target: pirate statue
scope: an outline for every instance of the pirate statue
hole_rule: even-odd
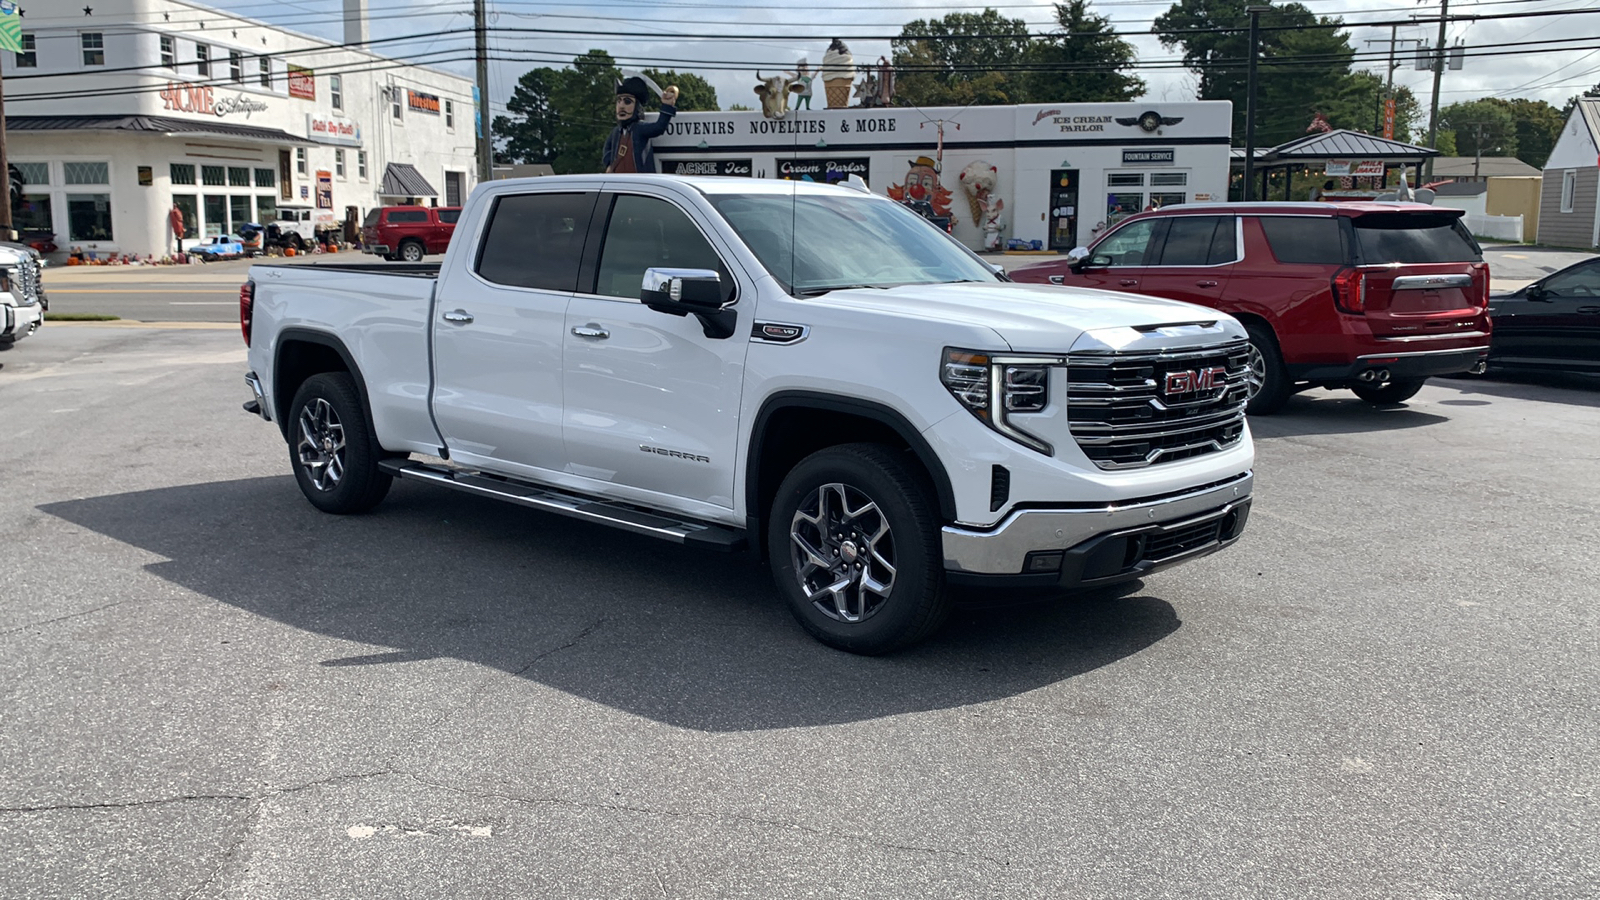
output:
[[[603,170],[607,173],[655,172],[654,158],[649,146],[651,140],[665,132],[676,112],[677,86],[670,86],[663,90],[649,77],[641,73],[629,74],[617,85],[615,113],[618,123],[605,142],[602,159]],[[640,116],[651,89],[661,97],[661,109],[654,121],[646,122]]]

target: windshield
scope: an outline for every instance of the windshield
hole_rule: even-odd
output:
[[[731,195],[712,195],[710,200],[766,269],[790,294],[803,295],[850,287],[885,287],[965,281],[994,282],[1000,279],[980,260],[926,221],[892,201],[864,196],[802,195]]]

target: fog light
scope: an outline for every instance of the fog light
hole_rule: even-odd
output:
[[[1025,559],[1024,574],[1035,574],[1059,572],[1061,568],[1064,556],[1064,551],[1060,550],[1052,551],[1036,551],[1028,553]]]

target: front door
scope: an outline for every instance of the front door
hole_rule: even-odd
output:
[[[463,176],[461,172],[446,171],[445,175],[446,197],[446,206],[457,207],[462,205],[463,189]]]
[[[435,387],[433,405],[436,420],[453,460],[511,474],[550,479],[567,464],[562,432],[562,368],[563,332],[597,192],[581,190],[502,195],[495,202],[470,275],[443,279],[434,307]]]
[[[602,198],[597,217],[611,204],[591,291],[575,294],[567,314],[565,336],[565,435],[572,473],[624,489],[613,493],[703,517],[715,517],[732,509],[739,412],[749,325],[743,311],[733,338],[707,338],[698,319],[652,311],[640,302],[643,272],[651,266],[719,271],[726,299],[736,290],[729,270],[693,214],[671,196],[628,193]]]
[[[1078,170],[1052,170],[1048,192],[1050,206],[1047,212],[1050,223],[1048,250],[1070,251],[1078,246]]]
[[[1143,280],[1159,255],[1167,221],[1161,218],[1146,218],[1125,223],[1111,232],[1092,247],[1092,254],[1072,283],[1080,286],[1140,293]]]

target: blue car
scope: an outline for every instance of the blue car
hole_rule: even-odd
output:
[[[209,239],[205,242],[195,246],[191,252],[204,261],[211,262],[226,259],[242,258],[246,256],[246,246],[239,236],[229,235],[222,235]]]

